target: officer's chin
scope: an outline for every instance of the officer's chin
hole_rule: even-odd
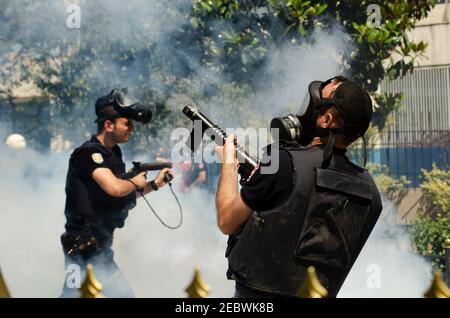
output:
[[[125,143],[129,141],[131,135],[125,135],[119,143]]]

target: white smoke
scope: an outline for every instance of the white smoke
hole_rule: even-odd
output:
[[[394,223],[397,212],[393,204],[387,199],[383,197],[383,211],[373,231],[339,293],[338,298],[390,298],[421,298],[430,285],[432,277],[432,271],[431,264],[418,255],[413,253],[412,248],[411,238],[406,231]]]
[[[31,149],[12,150],[6,147],[2,142],[0,146],[0,191],[2,204],[0,210],[0,267],[13,297],[56,297],[60,295],[65,275],[62,250],[59,241],[59,236],[64,230],[64,190],[65,178],[70,152],[41,154]],[[189,193],[179,196],[184,210],[184,223],[181,229],[172,231],[163,227],[151,213],[141,199],[135,209],[131,211],[124,228],[116,231],[114,247],[117,262],[137,297],[184,297],[185,289],[193,276],[194,268],[198,266],[205,281],[212,289],[211,297],[232,297],[234,283],[226,280],[227,263],[225,257],[226,237],[220,234],[215,222],[214,196],[202,190],[195,189]],[[307,84],[312,80],[323,80],[344,71],[340,63],[341,56],[351,54],[348,37],[336,26],[333,32],[315,34],[314,45],[310,47],[291,46],[273,51],[266,72],[280,83],[268,91],[259,91],[252,101],[256,111],[263,113],[269,123],[271,118],[289,112],[296,112],[306,92]],[[420,297],[430,278],[430,268],[422,259],[405,250],[401,246],[409,243],[404,235],[396,236],[388,246],[380,238],[384,230],[380,222],[370,238],[347,280],[339,297]],[[140,26],[148,28],[151,41],[163,50],[170,50],[170,40],[164,36],[185,22],[177,19],[162,20],[156,1],[131,1],[124,8],[123,1],[99,1],[99,10],[89,13],[107,20],[102,35],[113,40],[120,40],[133,32],[133,28]],[[80,31],[65,30],[64,22],[66,13],[62,5],[53,6],[52,2],[48,2],[36,14],[28,16],[24,9],[22,36],[34,37],[33,31],[40,30],[41,37],[64,36],[73,39],[77,37],[77,32],[90,32],[89,25],[82,24]],[[148,196],[151,204],[166,222],[172,225],[178,222],[178,207],[167,187]],[[368,278],[367,267],[372,264],[378,265],[381,273],[381,288],[367,288]],[[0,140],[4,140],[12,131],[0,128]],[[202,77],[209,73],[199,67],[197,74]],[[185,56],[196,66],[196,57]],[[179,1],[179,8],[191,1]],[[233,126],[233,122],[224,119],[227,125]],[[213,81],[222,81],[214,76]],[[133,79],[124,79],[125,84]],[[137,19],[128,22],[132,16]],[[137,158],[129,158],[128,162]]]
[[[59,154],[41,154],[29,149],[13,150],[1,145],[0,163],[2,168],[0,175],[0,191],[2,198],[0,233],[0,265],[13,297],[57,297],[60,293],[64,278],[63,256],[58,237],[63,232],[64,184],[69,153]],[[225,277],[227,265],[224,255],[227,238],[220,234],[215,222],[214,196],[202,190],[195,189],[187,194],[178,193],[184,212],[184,224],[179,230],[168,230],[161,225],[141,199],[135,209],[131,210],[124,228],[116,231],[114,247],[117,262],[137,297],[185,297],[184,290],[192,279],[194,268],[198,266],[205,281],[211,288],[211,297],[232,297],[234,284]],[[338,297],[421,297],[429,284],[431,277],[431,266],[411,251],[409,237],[388,222],[380,220],[348,277]],[[176,225],[179,219],[178,207],[167,187],[148,196],[150,203],[163,220],[170,225]],[[394,211],[386,200],[382,220]]]
[[[59,239],[64,221],[64,216],[61,209],[64,205],[64,181],[67,157],[54,154],[50,156],[40,154],[30,149],[22,149],[18,150],[7,148],[2,141],[0,148],[2,155],[0,159],[1,172],[0,191],[2,205],[0,211],[0,262],[2,271],[11,293],[15,297],[53,297],[58,296],[57,290],[62,287],[64,268]],[[5,135],[0,130],[0,140],[4,140]]]
[[[314,80],[319,80],[323,81],[334,76],[342,74],[345,72],[342,62],[344,58],[350,56],[353,49],[348,35],[344,33],[342,29],[339,25],[335,24],[327,31],[316,31],[311,35],[313,44],[311,47],[295,45],[287,46],[280,50],[273,51],[271,58],[266,67],[266,71],[273,78],[278,80],[276,85],[268,91],[263,91],[258,94],[257,99],[263,103],[270,105],[270,111],[269,115],[274,116],[284,115],[288,109],[297,114],[300,110],[300,106],[307,92],[307,88],[309,83]]]
[[[177,230],[170,230],[163,227],[151,213],[147,206],[141,201],[136,209],[129,218],[125,229],[120,231],[116,237],[117,262],[122,269],[137,295],[149,297],[186,297],[185,289],[192,279],[195,267],[199,267],[203,279],[211,288],[211,297],[232,297],[234,284],[226,279],[227,262],[224,256],[226,245],[226,238],[220,234],[215,222],[215,216],[214,197],[203,190],[194,189],[187,195],[181,195],[180,199],[184,212],[184,222],[181,228]],[[176,225],[179,219],[178,208],[168,188],[149,195],[150,203],[163,220],[170,225]]]
[[[56,297],[60,295],[64,279],[64,270],[63,256],[58,237],[64,230],[64,185],[69,153],[59,154],[40,154],[30,149],[13,150],[0,144],[0,163],[3,168],[1,173],[0,190],[2,200],[0,231],[0,262],[2,271],[13,297]],[[195,190],[185,195],[177,193],[176,186],[179,180],[175,179],[174,190],[178,195],[184,211],[184,224],[179,230],[168,230],[161,225],[143,201],[139,198],[137,207],[131,210],[124,229],[117,230],[114,246],[117,261],[137,297],[182,297],[186,295],[184,291],[192,278],[196,265],[200,268],[203,278],[211,287],[211,297],[227,297],[232,295],[233,284],[225,278],[226,262],[224,254],[227,239],[219,234],[215,222],[215,212],[213,196],[202,190]],[[178,206],[167,187],[148,196],[150,203],[163,220],[170,225],[175,225],[179,220]]]

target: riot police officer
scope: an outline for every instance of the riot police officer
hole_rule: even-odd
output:
[[[344,77],[335,77],[324,82],[316,80],[310,84],[306,98],[299,115],[286,117],[276,121],[278,127],[286,126],[285,132],[281,131],[280,136],[289,136],[268,147],[266,163],[258,166],[239,192],[237,182],[237,167],[233,136],[227,139],[225,146],[216,149],[223,162],[216,198],[218,226],[224,234],[230,235],[227,252],[229,266],[227,277],[236,281],[235,297],[295,297],[305,281],[308,266],[314,266],[321,282],[328,290],[330,296],[335,298],[345,279],[371,232],[382,210],[380,195],[369,173],[364,169],[350,162],[346,155],[346,148],[359,137],[363,137],[370,123],[372,114],[372,103],[370,97],[358,84]],[[264,175],[263,166],[272,164],[272,160],[278,160],[278,172]],[[278,151],[278,158],[269,156],[275,147]]]
[[[79,270],[82,277],[89,262],[94,266],[96,276],[103,285],[103,293],[109,297],[133,297],[132,292],[114,260],[112,246],[114,229],[123,227],[129,211],[136,205],[136,194],[138,189],[143,195],[157,190],[166,184],[165,174],[172,172],[167,168],[160,171],[154,180],[147,182],[145,172],[141,173],[130,179],[120,179],[120,175],[125,173],[125,166],[119,144],[128,142],[133,130],[133,121],[144,123],[150,122],[152,114],[150,109],[135,101],[127,89],[115,89],[105,96],[98,99],[95,105],[97,129],[97,134],[74,151],[70,158],[66,184],[65,227],[66,231],[61,237],[65,257],[66,269],[68,273],[65,282],[62,297],[79,297],[79,293],[71,279],[81,279],[73,276],[78,274],[74,268]]]

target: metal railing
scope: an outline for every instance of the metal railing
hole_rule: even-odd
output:
[[[420,182],[421,169],[430,170],[434,162],[439,168],[448,168],[450,156],[450,66],[435,66],[431,67],[415,68],[413,73],[408,73],[403,77],[391,82],[383,81],[380,88],[383,92],[395,94],[400,92],[404,94],[404,107],[393,114],[394,124],[383,132],[378,143],[369,150],[369,161],[385,165],[389,168],[391,176],[396,177],[404,175],[412,181],[411,186],[418,186]]]
[[[384,134],[384,136],[400,131],[416,131],[420,132],[427,131],[435,131],[450,130],[450,66],[440,66],[438,67],[416,68],[413,73],[408,73],[403,77],[391,82],[387,81],[383,81],[381,85],[381,91],[394,94],[402,92],[405,97],[403,101],[404,107],[397,111],[393,114],[394,124]]]
[[[382,137],[377,145],[372,145],[368,150],[368,156],[369,162],[371,162],[387,166],[389,174],[394,177],[406,176],[411,182],[410,186],[417,187],[421,182],[421,169],[430,170],[434,164],[441,169],[448,168],[450,160],[450,130],[444,131],[400,131],[390,132]]]

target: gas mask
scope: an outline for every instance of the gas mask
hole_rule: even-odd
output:
[[[364,135],[370,124],[373,112],[371,99],[367,92],[356,83],[341,76],[336,76],[324,82],[318,81],[311,82],[308,87],[308,92],[302,104],[298,115],[288,115],[284,117],[274,118],[271,123],[271,129],[277,128],[279,132],[279,141],[296,142],[304,146],[309,145],[315,136],[320,137],[328,136],[328,140],[324,150],[324,165],[331,156],[335,141],[335,136],[339,134],[346,134],[355,138],[362,137],[363,141],[364,157],[364,165],[366,164],[367,158]],[[343,126],[336,128],[321,128],[317,127],[317,119],[322,112],[333,105],[338,111],[343,120]],[[322,91],[329,83],[341,83],[336,89],[332,98],[323,98]]]
[[[137,121],[146,124],[150,122],[152,118],[152,112],[150,108],[144,106],[129,92],[127,88],[121,89],[113,89],[109,94],[98,99],[96,103],[97,122],[107,119],[112,119],[122,117]]]
[[[326,134],[324,130],[317,128],[316,124],[320,111],[324,107],[328,107],[334,105],[339,109],[342,102],[341,100],[334,98],[322,98],[322,90],[325,86],[334,81],[343,81],[348,80],[343,77],[338,76],[330,79],[324,82],[320,81],[314,81],[309,84],[308,91],[300,108],[298,115],[290,114],[286,116],[274,118],[271,122],[271,129],[278,129],[278,141],[297,142],[304,146],[310,144],[314,136],[322,136]]]
[[[152,112],[149,107],[145,107],[128,91],[127,87],[122,89],[116,89],[111,92],[111,97],[113,100],[113,104],[117,112],[123,117],[137,121],[146,124],[150,122],[152,118]]]

